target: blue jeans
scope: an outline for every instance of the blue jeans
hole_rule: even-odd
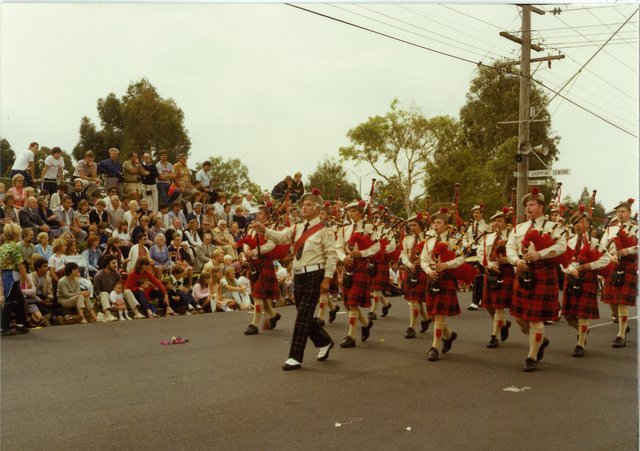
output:
[[[171,186],[170,184],[158,183],[157,185],[158,189],[158,193],[161,203],[167,204],[171,204],[179,198],[181,194],[180,190],[176,189],[173,193],[169,199],[168,192]]]

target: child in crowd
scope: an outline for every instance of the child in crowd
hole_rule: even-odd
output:
[[[233,267],[229,267],[224,270],[224,277],[220,282],[223,289],[223,298],[233,298],[233,305],[238,305],[243,310],[249,309],[251,304],[249,296],[246,291],[246,287],[238,285],[235,276],[235,270]]]
[[[240,276],[237,280],[237,286],[245,288],[245,293],[252,293],[251,292],[251,284],[250,280],[247,276],[248,272],[248,267],[243,267],[240,272]],[[254,309],[253,299],[251,295],[249,294],[250,303],[249,305],[249,309]]]
[[[157,311],[156,307],[158,303],[157,298],[151,296],[151,291],[156,289],[147,278],[142,278],[138,280],[140,289],[144,292],[145,296],[148,301],[150,305],[150,309],[153,315],[157,315]]]
[[[119,320],[123,321],[132,319],[129,315],[128,310],[125,304],[123,294],[124,286],[122,282],[117,282],[114,287],[110,294],[110,300],[111,308],[112,312],[118,312]]]
[[[100,239],[99,243],[99,247],[102,252],[106,249],[108,240],[109,238],[109,234],[107,230],[108,224],[104,222],[99,222],[97,228],[97,235],[98,235]]]
[[[193,295],[195,299],[202,307],[206,307],[207,305],[211,305],[213,312],[213,303],[211,302],[212,298],[210,287],[210,281],[211,277],[209,273],[203,273],[199,276],[198,280],[193,289]]]
[[[183,268],[179,266],[174,266],[171,270],[171,275],[167,280],[171,283],[171,288],[179,298],[180,302],[185,305],[188,309],[186,314],[189,315],[193,313],[204,313],[202,306],[197,302],[184,285],[184,278],[185,272]]]
[[[81,229],[88,233],[90,224],[89,211],[89,205],[87,200],[83,199],[79,201],[77,214],[78,224]]]
[[[219,311],[232,311],[231,306],[235,305],[235,301],[232,298],[226,299],[223,298],[222,290],[223,270],[222,265],[213,269],[212,272],[211,293],[213,293],[212,298],[216,301],[215,309]],[[212,303],[212,312],[214,308]]]

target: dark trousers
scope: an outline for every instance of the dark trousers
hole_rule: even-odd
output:
[[[20,281],[15,281],[10,283],[9,288],[4,290],[6,294],[2,310],[0,323],[2,331],[7,331],[9,327],[12,318],[11,313],[15,314],[16,320],[16,324],[21,324],[26,327],[26,307],[24,298],[20,288]],[[5,277],[5,271],[3,271],[3,285],[8,282],[9,277]]]
[[[485,271],[483,266],[479,265],[474,266],[480,271],[474,280],[473,285],[473,289],[472,302],[475,304],[480,305],[482,300],[484,280],[484,273]]]
[[[326,346],[332,342],[331,338],[325,330],[314,320],[313,315],[320,296],[320,285],[324,278],[324,269],[309,273],[296,275],[294,277],[294,295],[296,302],[297,315],[290,350],[289,356],[302,364],[307,338],[311,339],[316,348]]]

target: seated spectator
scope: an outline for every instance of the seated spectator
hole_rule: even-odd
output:
[[[233,216],[231,213],[231,205],[227,203],[225,203],[223,209],[224,207],[223,213],[221,214],[217,214],[217,219],[218,225],[220,221],[225,221],[226,224],[231,224],[233,221]]]
[[[117,282],[114,287],[113,291],[110,292],[109,298],[112,312],[118,312],[118,319],[122,321],[129,320],[133,319],[128,315],[128,311],[124,301],[124,284],[121,282]]]
[[[86,194],[87,197],[91,197],[100,187],[101,181],[97,174],[97,165],[94,161],[94,153],[90,150],[85,153],[85,158],[77,163],[75,172],[74,172],[73,176],[76,180],[74,184],[79,180],[82,185],[82,189]]]
[[[81,200],[78,205],[77,218],[78,216],[78,224],[83,231],[89,233],[90,220],[89,215],[89,203],[85,200]]]
[[[119,241],[119,247],[123,254],[125,258],[128,258],[130,250],[133,245],[130,234],[128,231],[128,225],[126,220],[122,219],[117,226],[116,230],[112,234],[112,238],[117,238]]]
[[[12,188],[9,189],[7,194],[13,195],[14,206],[19,209],[23,208],[25,206],[26,196],[26,192],[24,187],[25,177],[21,174],[17,174],[12,177]]]
[[[109,220],[108,222],[112,230],[116,230],[120,222],[124,217],[124,211],[121,207],[120,202],[120,198],[116,195],[111,196],[111,205],[107,206],[106,210],[109,216]],[[117,191],[117,188],[113,188]]]
[[[290,209],[290,217],[289,217],[291,225],[298,223],[303,223],[304,219],[300,216],[300,212],[296,206],[292,206]]]
[[[235,300],[230,296],[225,298],[223,295],[222,286],[222,280],[224,279],[223,268],[221,266],[213,268],[212,272],[213,272],[210,291],[213,293],[212,298],[212,311],[233,311],[232,306],[235,305]],[[215,300],[215,307],[214,309],[213,302]]]
[[[105,203],[105,204],[108,209],[111,205],[111,201],[113,196],[117,196],[120,201],[120,195],[117,186],[111,186],[107,191],[107,195],[106,197],[102,199]]]
[[[236,210],[238,207],[242,208],[242,203],[243,197],[239,194],[235,193],[231,195],[231,196],[228,203],[229,203],[231,207],[230,212],[232,216],[236,214]]]
[[[166,245],[166,239],[164,234],[160,233],[155,236],[155,243],[149,250],[150,259],[156,263],[154,268],[156,277],[160,278],[164,272],[168,272],[172,265],[172,263],[168,249]]]
[[[163,218],[158,216],[157,216],[152,221],[152,226],[153,227],[149,228],[148,234],[149,238],[150,241],[155,242],[155,239],[158,234],[165,234],[165,230],[163,227]]]
[[[196,173],[196,179],[200,184],[202,190],[206,193],[211,193],[213,188],[212,183],[212,178],[209,172],[211,168],[211,162],[207,160],[202,163],[202,169]]]
[[[78,179],[74,181],[72,192],[68,195],[72,198],[72,208],[76,211],[78,211],[78,205],[81,200],[86,200],[88,203],[88,196],[83,192],[83,188],[82,181]]]
[[[218,195],[218,200],[213,204],[216,217],[216,218],[224,214],[224,206],[226,203],[226,196],[223,192]]]
[[[35,287],[35,297],[37,300],[37,306],[41,314],[45,316],[49,315],[54,324],[70,324],[75,321],[75,317],[69,314],[68,310],[61,306],[58,302],[54,302],[53,282],[49,274],[49,268],[47,260],[41,257],[37,254],[33,254],[36,256],[32,258],[32,265],[34,270],[30,275],[32,281]]]
[[[93,297],[92,288],[89,283],[85,283],[89,280],[84,281],[89,277],[88,263],[84,256],[79,253],[77,247],[77,242],[73,238],[69,238],[65,239],[66,243],[66,250],[63,256],[63,259],[65,263],[73,262],[77,264],[79,268],[80,277],[84,280],[80,280],[81,287],[82,286],[90,292],[90,297]]]
[[[137,211],[137,213],[140,213],[140,217],[146,216],[151,220],[155,217],[157,213],[154,211],[149,209],[149,204],[147,200],[146,199],[142,199],[139,203],[140,207]]]
[[[102,253],[99,247],[100,239],[97,235],[89,236],[86,242],[86,249],[81,253],[87,262],[89,276],[93,278],[99,270],[99,260],[102,254]]]
[[[201,245],[195,247],[195,258],[193,266],[193,269],[195,273],[201,272],[204,265],[210,261],[213,257],[215,251],[215,247],[212,243],[212,235],[209,233],[205,234]]]
[[[404,296],[404,293],[399,281],[398,261],[392,261],[389,266],[390,290],[391,296]]]
[[[109,223],[109,215],[106,209],[106,203],[101,198],[95,202],[95,210],[92,210],[89,215],[90,224],[98,224],[101,222]]]
[[[43,315],[39,308],[39,300],[36,296],[36,288],[30,275],[26,277],[22,276],[20,278],[20,288],[23,294],[28,311],[27,312],[28,322],[30,321],[32,326],[37,327],[49,327],[52,315],[48,313]],[[43,261],[42,257],[36,255],[36,260]]]
[[[203,219],[202,225],[200,229],[198,229],[198,233],[201,239],[204,239],[204,235],[208,233],[208,234],[212,234],[213,230],[213,228],[210,223],[208,219],[204,218],[206,219]]]
[[[118,260],[117,256],[113,254],[109,254],[102,258],[103,268],[95,276],[93,282],[95,294],[102,307],[102,309],[106,317],[106,321],[116,321],[117,319],[111,312],[112,306],[110,298],[110,294],[114,289],[117,283],[120,283],[122,278],[118,270]],[[131,290],[123,289],[123,297],[134,313],[134,319],[146,318],[140,311],[140,305],[134,296]]]
[[[230,234],[226,228],[227,222],[222,220],[218,222],[218,226],[212,231],[213,242],[216,246],[224,251],[226,255],[232,256],[234,260],[237,260],[238,256],[236,249],[235,242],[233,238]]]
[[[34,249],[34,253],[40,255],[48,262],[49,258],[53,255],[52,247],[49,244],[49,234],[45,232],[40,232],[37,237],[38,244],[36,244]]]
[[[87,323],[85,316],[85,310],[90,314],[90,321],[94,323],[102,321],[96,317],[93,307],[89,299],[90,295],[89,291],[81,290],[79,281],[80,277],[78,265],[74,262],[70,262],[65,264],[64,268],[65,276],[60,279],[57,285],[57,300],[64,308],[77,308],[78,314],[82,323]]]
[[[46,196],[41,195],[37,199],[38,209],[38,213],[40,217],[45,224],[49,226],[49,234],[54,238],[58,236],[62,233],[59,224],[53,211],[49,207],[49,201]]]
[[[184,277],[186,273],[182,267],[178,265],[172,267],[171,274],[168,279],[164,279],[162,281],[168,280],[171,284],[171,289],[175,291],[183,305],[187,306],[187,314],[198,313],[204,313],[203,307],[197,302],[184,283]],[[168,292],[170,296],[171,301],[171,293],[168,288]]]
[[[149,235],[149,231],[150,219],[148,216],[144,215],[139,218],[139,225],[133,228],[131,232],[131,239],[133,243],[136,243],[139,234],[142,233]]]
[[[230,235],[233,237],[235,244],[236,242],[237,244],[240,239],[246,238],[246,233],[242,230],[240,230],[238,222],[234,221],[231,226],[230,230],[229,231]]]
[[[271,193],[271,197],[274,199],[282,199],[286,195],[287,191],[291,189],[293,179],[289,176],[286,176],[284,180],[275,185]]]
[[[261,205],[265,205],[269,202],[271,202],[271,198],[269,193],[270,192],[267,191],[263,192],[262,197],[259,203],[257,204]]]
[[[35,245],[33,244],[34,234],[33,230],[29,228],[23,228],[21,235],[21,240],[18,244],[21,253],[26,267],[28,268],[29,263],[31,258],[35,251]]]
[[[138,259],[144,257],[148,258],[151,266],[155,265],[155,261],[149,256],[149,251],[146,246],[148,239],[147,233],[141,233],[137,236],[138,240],[136,244],[132,246],[129,255],[129,262],[127,266],[127,270],[128,272],[132,271],[135,266]]]
[[[0,223],[3,229],[5,224],[13,223],[19,226],[20,225],[19,216],[19,210],[14,207],[13,203],[14,197],[10,194],[6,194],[4,198],[4,206],[0,210],[2,213],[2,219]]]
[[[107,242],[106,248],[99,262],[99,267],[103,270],[106,266],[107,256],[112,254],[115,258],[117,263],[117,272],[121,275],[122,279],[126,279],[126,266],[129,260],[130,259],[125,259],[119,245],[119,238],[115,237],[110,237]]]
[[[202,245],[202,241],[198,233],[198,223],[196,219],[192,219],[188,224],[187,230],[185,231],[184,236],[189,246],[195,250],[198,246]]]
[[[138,202],[132,199],[128,204],[128,210],[123,213],[123,219],[127,221],[128,226],[128,230],[131,231],[139,224],[139,219],[142,215],[138,212],[139,206]]]
[[[68,193],[68,186],[64,180],[57,185],[57,191],[51,193],[49,201],[49,208],[53,209],[58,208],[61,204],[62,197]]]
[[[236,208],[236,213],[233,217],[232,223],[237,223],[238,229],[243,232],[247,232],[247,227],[250,221],[245,215],[244,209],[241,205]]]
[[[193,278],[193,269],[189,262],[187,253],[185,247],[182,242],[182,235],[177,232],[173,236],[173,241],[171,245],[168,249],[173,265],[178,265],[182,267],[188,274],[189,286],[192,286]]]
[[[293,203],[297,202],[304,193],[304,185],[302,181],[301,182],[302,174],[299,172],[295,172],[293,180],[291,185],[291,189],[290,198]]]
[[[210,262],[206,263],[202,268],[202,272],[208,272],[213,276],[213,270],[219,267],[221,268],[223,267],[225,254],[221,249],[217,249],[213,251],[213,256]]]
[[[19,212],[20,226],[24,229],[29,228],[33,231],[34,235],[40,232],[49,232],[49,227],[43,219],[39,216],[37,201],[35,197],[32,196],[27,198],[26,205]]]
[[[213,308],[214,309],[212,299],[215,295],[215,293],[211,293],[210,289],[210,285],[211,275],[208,273],[203,273],[199,276],[198,280],[193,289],[193,298],[203,309],[210,305],[213,312]]]
[[[217,218],[215,214],[215,209],[214,205],[207,205],[204,210],[205,210],[204,218],[203,219],[203,223],[208,220],[210,225],[214,228],[217,224]]]
[[[232,298],[234,302],[228,304],[230,308],[236,305],[241,309],[246,310],[250,308],[251,302],[249,294],[246,290],[246,287],[238,284],[235,275],[235,270],[233,267],[229,267],[224,270],[224,277],[220,282],[223,291],[222,292],[223,298]]]
[[[181,208],[181,204],[178,202],[172,203],[172,208],[168,215],[169,221],[173,226],[175,218],[179,218],[181,222],[181,228],[186,229],[188,222]]]
[[[87,232],[83,231],[79,226],[76,212],[71,208],[72,204],[71,196],[63,196],[62,203],[54,212],[62,233],[71,232],[79,243],[83,243],[87,236]]]
[[[141,306],[147,313],[148,318],[154,318],[158,317],[154,306],[150,303],[155,300],[161,305],[166,306],[166,315],[171,316],[176,316],[175,312],[171,309],[166,290],[160,281],[150,272],[152,267],[147,257],[140,257],[137,261],[133,271],[130,272],[127,277],[125,288],[131,290]]]
[[[203,209],[203,207],[202,203],[198,202],[194,202],[193,207],[193,211],[187,215],[186,219],[189,224],[193,219],[197,221],[198,228],[201,227],[201,226],[204,216],[202,213]]]
[[[156,216],[156,220],[160,219],[162,222],[160,227],[165,230],[169,228],[171,224],[168,214],[169,212],[169,205],[167,204],[161,204],[159,208],[159,212]]]
[[[167,242],[173,242],[173,234],[178,233],[182,236],[184,232],[180,218],[176,217],[172,220],[172,225],[167,229],[165,234],[167,239]]]
[[[258,205],[253,200],[253,195],[251,192],[247,192],[245,195],[244,199],[242,201],[242,206],[245,212],[248,213],[255,207]]]
[[[248,267],[242,267],[239,273],[239,276],[237,280],[237,285],[245,288],[245,293],[249,293],[251,293],[251,284],[250,279],[246,276],[248,276]],[[249,309],[254,309],[253,299],[251,295],[249,294],[249,297],[251,302],[249,305]]]
[[[277,270],[276,274],[278,279],[279,289],[281,298],[279,299],[284,301],[284,304],[292,304],[293,290],[293,275],[292,271],[293,263],[293,258],[288,257],[282,265],[277,265]]]
[[[111,235],[111,231],[107,229],[108,225],[108,224],[104,222],[100,222],[97,226],[97,232],[96,232],[100,239],[100,243],[99,245],[100,249],[104,252],[105,251],[107,242]]]

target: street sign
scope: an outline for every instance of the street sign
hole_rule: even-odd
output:
[[[542,186],[547,184],[546,180],[540,179],[529,179],[528,183],[532,186]]]
[[[520,172],[514,171],[513,174],[514,177],[518,178],[522,176],[522,172]]]
[[[529,177],[546,177],[562,175],[570,175],[571,173],[571,169],[554,169],[552,170],[537,170],[529,171]]]

